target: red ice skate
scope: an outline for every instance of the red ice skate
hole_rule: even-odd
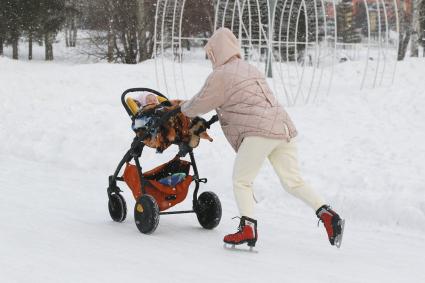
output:
[[[238,228],[238,232],[233,234],[229,234],[224,237],[225,247],[227,248],[226,244],[232,245],[232,249],[236,245],[244,244],[245,242],[249,246],[251,251],[255,245],[258,238],[257,227],[257,221],[251,218],[245,216],[241,216],[240,223]]]
[[[327,205],[322,205],[316,212],[317,217],[323,222],[327,232],[329,241],[330,241],[331,245],[335,245],[338,248],[340,248],[342,240],[344,230],[345,220],[340,218],[340,216]]]

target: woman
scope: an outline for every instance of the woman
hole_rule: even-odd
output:
[[[256,68],[241,59],[240,46],[238,40],[229,29],[220,28],[213,35],[204,48],[213,66],[213,71],[207,79],[201,91],[190,100],[185,102],[181,106],[181,110],[186,116],[193,117],[204,114],[215,109],[218,115],[222,129],[227,139],[237,153],[234,164],[233,175],[233,183],[234,193],[241,217],[239,228],[237,232],[224,237],[224,242],[234,245],[245,243],[252,247],[257,242],[257,222],[254,218],[253,210],[254,202],[252,186],[264,160],[269,159],[283,186],[289,193],[302,200],[314,210],[319,218],[324,223],[331,245],[337,244],[342,234],[342,220],[303,180],[300,175],[297,157],[296,143],[293,139],[297,134],[296,128],[287,113],[275,98],[264,77]]]

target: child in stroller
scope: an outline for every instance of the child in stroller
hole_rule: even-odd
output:
[[[152,128],[143,142],[149,147],[154,148],[160,153],[169,147],[173,143],[187,144],[191,148],[197,147],[201,138],[206,139],[212,142],[213,140],[206,132],[207,128],[209,127],[204,119],[197,117],[191,119],[180,112],[177,112],[176,115],[170,115],[163,124],[158,127],[150,127],[156,122],[165,117],[169,112],[177,110],[181,102],[180,100],[167,100],[160,102],[158,96],[149,92],[145,92],[134,98],[127,99],[127,103],[131,103],[131,99],[137,104],[138,109],[132,124],[132,128],[140,138],[147,133],[148,128]]]

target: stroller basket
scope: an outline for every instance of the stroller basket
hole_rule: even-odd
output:
[[[181,202],[187,197],[188,189],[193,179],[189,174],[190,166],[190,162],[176,158],[149,171],[142,174],[142,184],[140,183],[137,166],[129,163],[127,163],[124,171],[123,178],[124,180],[131,190],[135,199],[137,200],[141,197],[143,188],[146,194],[152,195],[158,204],[160,211],[163,211]],[[174,173],[185,173],[186,177],[179,183],[173,187],[162,184],[157,181]]]

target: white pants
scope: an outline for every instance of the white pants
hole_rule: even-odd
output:
[[[324,200],[314,192],[310,186],[306,184],[300,175],[297,154],[297,149],[295,140],[290,141],[259,137],[246,137],[243,141],[238,150],[235,160],[233,172],[233,183],[234,193],[239,210],[241,216],[245,216],[253,218],[253,211],[254,201],[252,188],[254,180],[258,173],[264,161],[268,157],[284,188],[291,194],[300,199],[316,211],[320,207],[325,204]]]

